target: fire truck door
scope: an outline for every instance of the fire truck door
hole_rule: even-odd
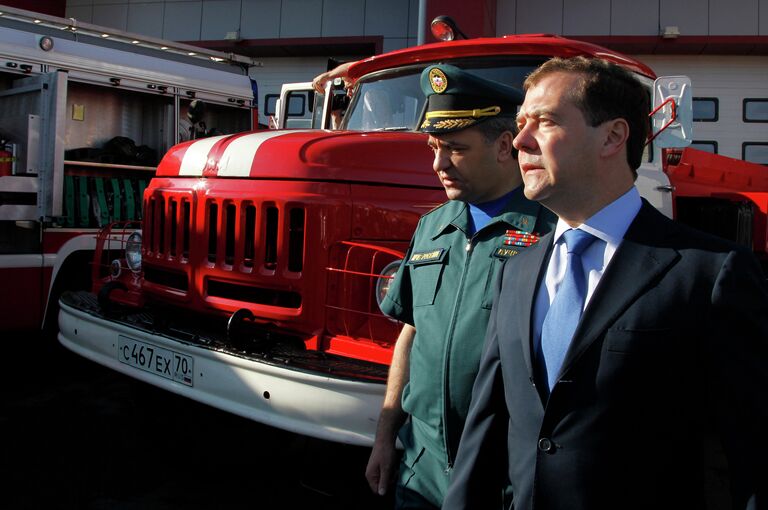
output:
[[[12,87],[0,91],[0,132],[7,142],[13,144],[16,150],[14,175],[1,177],[0,189],[5,199],[0,205],[0,220],[34,220],[61,216],[63,204],[63,177],[65,118],[67,83],[67,73],[62,70],[50,73],[19,78],[13,81]]]
[[[0,295],[0,331],[29,329],[40,326],[44,294],[44,273],[48,265],[43,255],[42,240],[43,219],[61,215],[63,195],[64,120],[67,86],[67,73],[62,71],[38,75],[6,74],[8,88],[0,90],[0,132],[7,145],[13,148],[14,159],[11,174],[0,176],[0,279],[8,290]]]

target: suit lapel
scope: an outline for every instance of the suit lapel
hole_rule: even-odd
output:
[[[515,317],[522,319],[518,321],[521,329],[520,336],[525,363],[529,374],[529,378],[533,378],[534,374],[533,370],[532,337],[533,306],[535,302],[540,280],[546,272],[546,268],[552,248],[554,230],[545,236],[534,246],[528,249],[532,260],[528,263],[520,265],[521,267],[538,269],[524,271],[521,269],[517,269],[517,286],[520,290],[519,309]]]
[[[563,363],[561,374],[566,372],[578,359],[588,347],[608,329],[636,298],[643,293],[680,257],[674,249],[664,247],[664,239],[669,236],[671,223],[645,201],[642,208],[628,230],[622,243],[606,269],[581,319]]]

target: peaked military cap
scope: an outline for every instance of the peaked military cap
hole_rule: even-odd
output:
[[[440,64],[427,67],[422,73],[420,82],[423,93],[427,96],[427,105],[423,121],[418,130],[434,134],[453,132],[473,126],[487,119],[502,116],[514,116],[517,112],[517,107],[523,102],[523,95],[519,90],[504,84],[483,78],[473,73],[448,64]]]

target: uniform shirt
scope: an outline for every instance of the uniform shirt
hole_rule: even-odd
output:
[[[629,191],[596,213],[577,228],[593,234],[597,238],[581,255],[583,270],[587,280],[587,293],[584,305],[586,307],[611,259],[621,243],[626,232],[639,211],[642,203],[639,193],[633,186]],[[565,276],[567,261],[567,250],[562,234],[573,227],[559,219],[554,234],[554,245],[545,277],[540,284],[534,305],[533,338],[540,338],[543,322],[556,293]]]
[[[450,200],[421,218],[407,253],[382,304],[382,310],[396,319],[415,326],[416,332],[410,355],[410,379],[403,392],[402,408],[411,415],[411,428],[415,442],[445,461],[446,469],[452,464],[469,407],[472,386],[476,375],[493,297],[494,282],[504,261],[516,255],[553,227],[556,217],[538,204],[526,199],[519,187],[511,196],[508,202],[489,223],[472,235],[467,203]]]

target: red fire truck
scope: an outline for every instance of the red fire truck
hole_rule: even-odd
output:
[[[641,62],[597,46],[550,35],[517,35],[504,37],[436,43],[393,52],[356,62],[349,72],[356,85],[339,130],[290,129],[213,137],[177,145],[165,155],[144,195],[144,216],[141,232],[131,233],[118,226],[104,233],[94,269],[94,291],[66,293],[61,300],[59,341],[66,347],[101,364],[167,390],[267,424],[319,438],[368,445],[373,437],[394,342],[401,325],[381,314],[378,304],[403,256],[419,216],[445,200],[445,194],[431,168],[433,155],[417,131],[424,104],[418,77],[426,65],[445,61],[493,79],[519,86],[530,71],[551,56],[598,56],[625,66],[646,84],[657,108],[653,121],[658,137],[648,146],[637,183],[644,197],[666,214],[752,246],[765,261],[768,186],[763,167],[674,146],[685,146],[690,138],[690,84],[683,78],[659,79]],[[313,99],[295,87],[281,99],[279,123],[290,124],[292,94],[302,94],[322,128],[330,126],[331,92]]]
[[[0,7],[0,278],[4,286],[0,296],[0,331],[33,330],[45,322],[55,327],[58,296],[64,288],[90,288],[90,269],[97,231],[112,220],[141,220],[143,190],[151,179],[161,155],[180,140],[217,132],[230,133],[251,129],[253,118],[253,90],[247,71],[253,61],[156,39],[138,36],[93,25],[12,8]],[[206,105],[205,111],[191,106],[202,100]]]

